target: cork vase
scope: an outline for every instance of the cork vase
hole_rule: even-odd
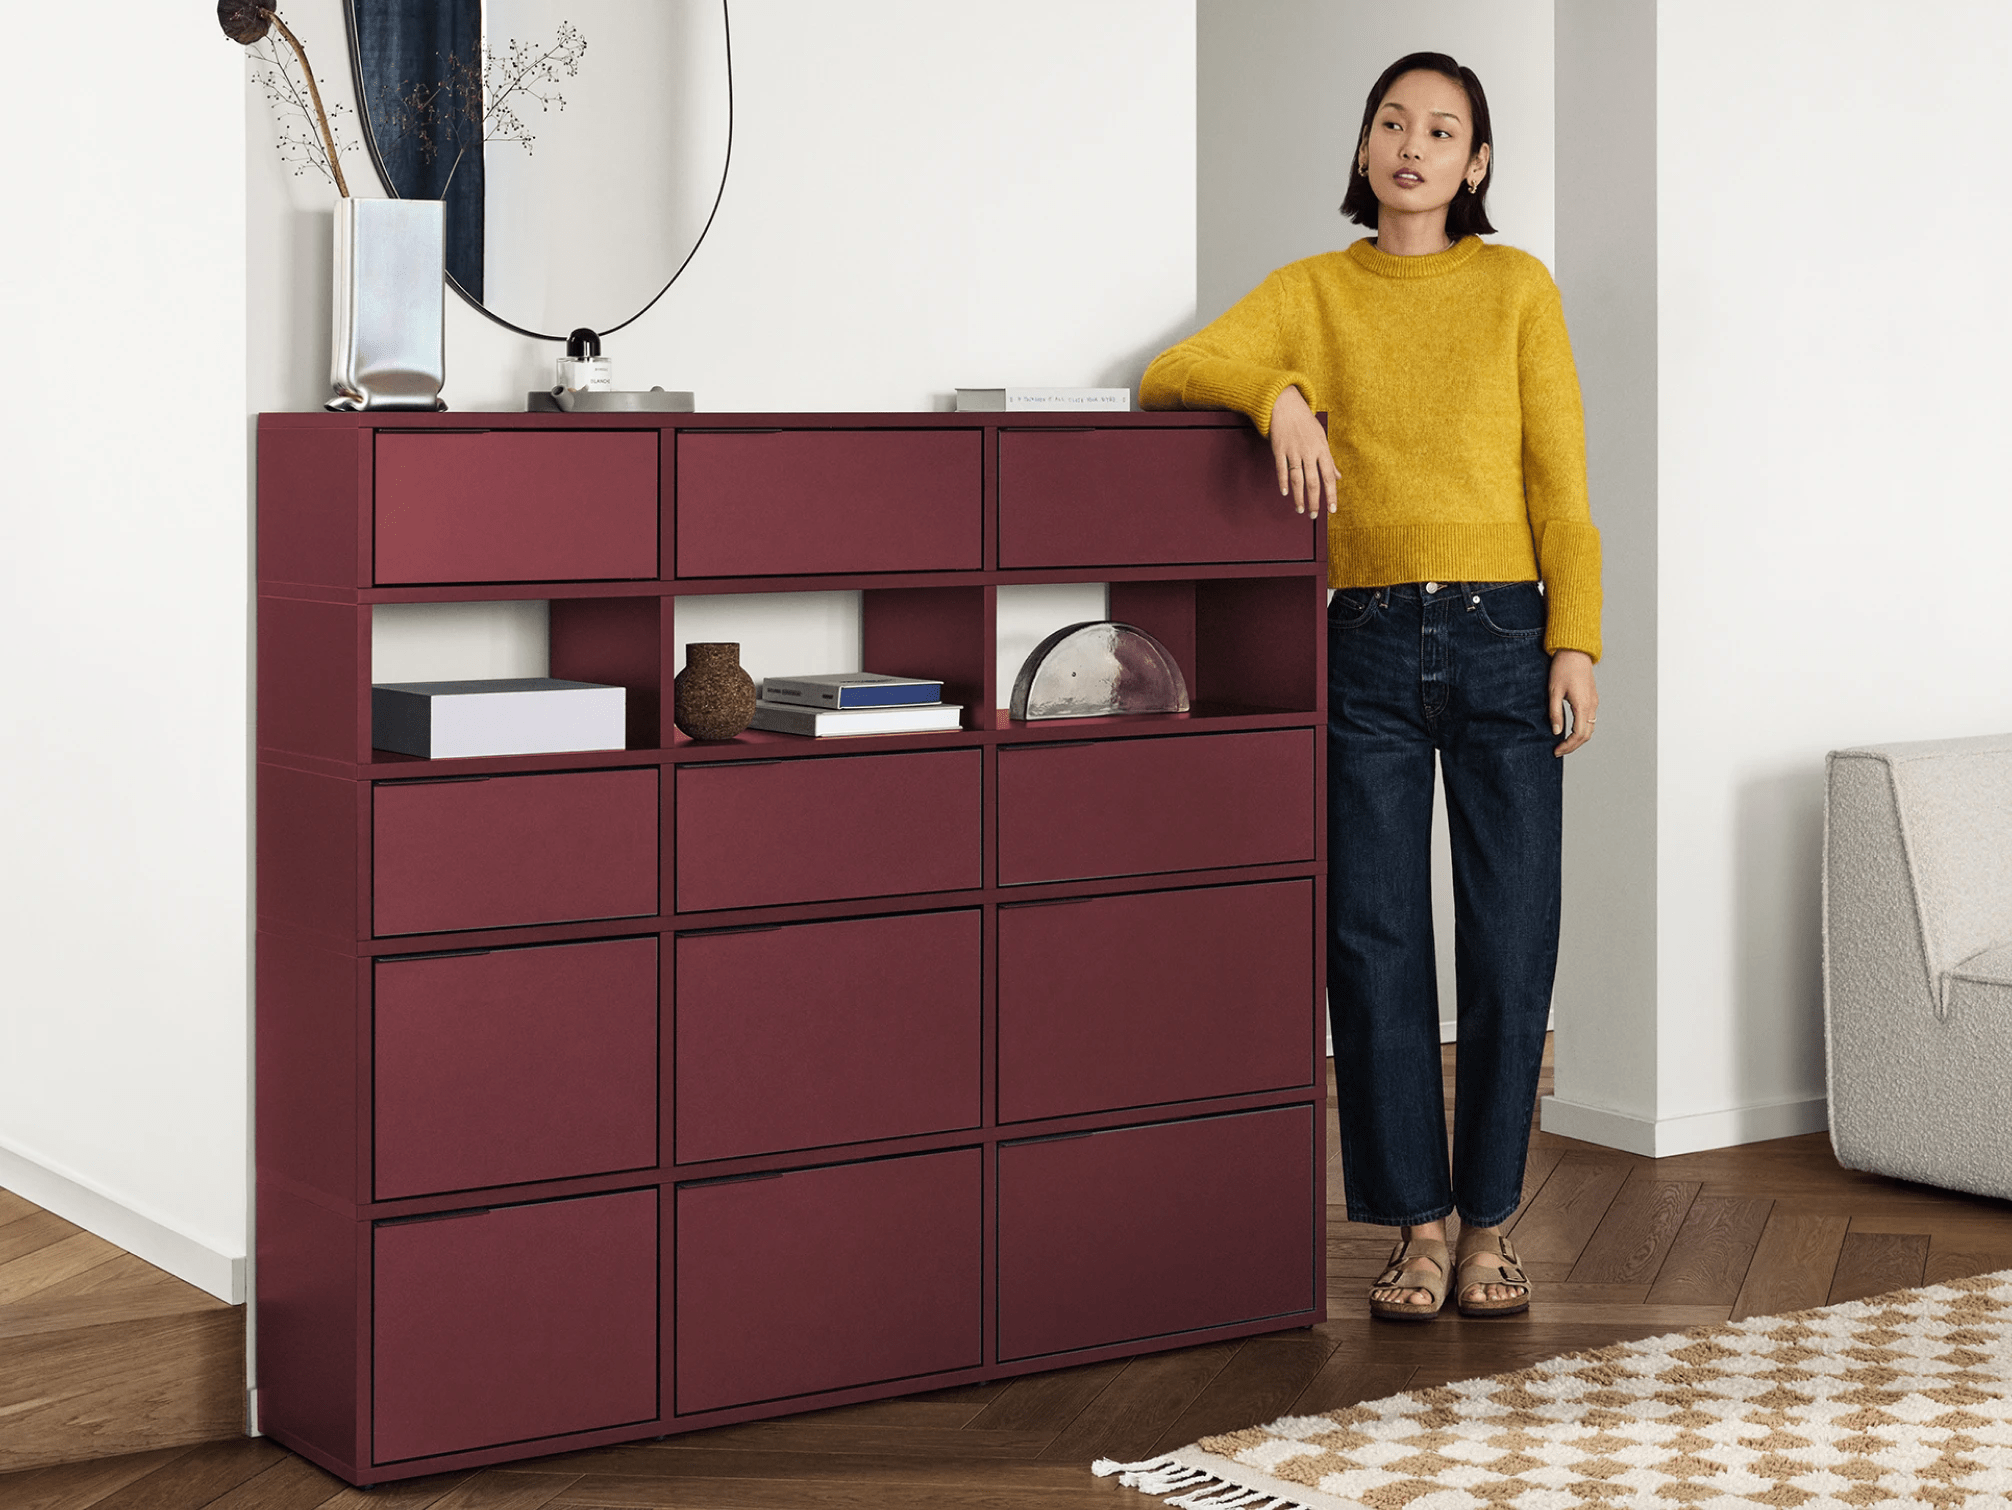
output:
[[[674,721],[678,729],[694,740],[729,740],[746,729],[754,716],[757,698],[753,681],[739,663],[738,643],[693,643],[687,646],[687,664],[674,681]]]

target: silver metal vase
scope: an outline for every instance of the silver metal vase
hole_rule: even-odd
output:
[[[436,410],[444,380],[444,207],[439,200],[343,198],[336,207],[334,226],[334,271],[331,380],[336,395],[324,406],[332,410]]]

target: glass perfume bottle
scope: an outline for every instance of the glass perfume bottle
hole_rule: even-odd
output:
[[[572,391],[605,392],[613,389],[611,359],[602,355],[598,335],[593,329],[582,327],[572,331],[567,339],[566,354],[558,360],[558,387]]]

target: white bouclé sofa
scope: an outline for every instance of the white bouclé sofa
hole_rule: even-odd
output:
[[[2012,735],[1846,749],[1829,756],[1824,861],[1824,989],[1831,1135],[1838,1159],[1848,1167],[2003,1198],[2012,1198]]]

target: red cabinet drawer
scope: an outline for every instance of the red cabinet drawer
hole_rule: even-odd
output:
[[[1269,446],[1247,427],[1171,430],[1002,431],[1000,438],[999,557],[1002,568],[1314,559],[1317,527],[1279,495]]]
[[[375,965],[374,1056],[375,1193],[383,1199],[650,1167],[657,1163],[657,1045],[658,959],[655,939],[634,939],[439,956],[381,959]]]
[[[980,1122],[981,918],[975,909],[682,936],[675,946],[675,1154],[681,1163],[974,1127]]]
[[[676,1411],[679,1415],[975,1366],[982,1361],[982,1158],[975,1148],[792,1172],[781,1175],[680,1186],[676,1193]]]
[[[998,761],[999,880],[1008,884],[1310,860],[1314,855],[1314,730],[1298,730],[1015,746],[1001,749]]]
[[[1314,1266],[1320,1258],[1314,1223],[1314,1122],[1311,1106],[1294,1107],[1002,1145],[998,1155],[998,1355],[1002,1362],[1302,1312],[1314,1303]]]
[[[998,920],[998,1116],[1002,1123],[1307,1085],[1312,1082],[1315,1014],[1313,882],[1298,880],[1000,908]]]
[[[650,1420],[658,1416],[658,1219],[656,1191],[644,1190],[375,1225],[373,1459],[384,1463]]]
[[[373,920],[378,936],[651,915],[658,911],[658,772],[645,769],[376,784],[373,802]]]
[[[974,430],[851,430],[681,434],[677,441],[677,576],[700,577],[978,569],[982,564],[982,431]]]
[[[375,517],[375,580],[378,584],[633,579],[658,577],[658,439],[655,432],[541,430],[473,433],[380,433],[376,440]]]
[[[910,754],[685,765],[677,770],[676,904],[680,912],[967,889],[981,885],[982,753],[975,749]]]

